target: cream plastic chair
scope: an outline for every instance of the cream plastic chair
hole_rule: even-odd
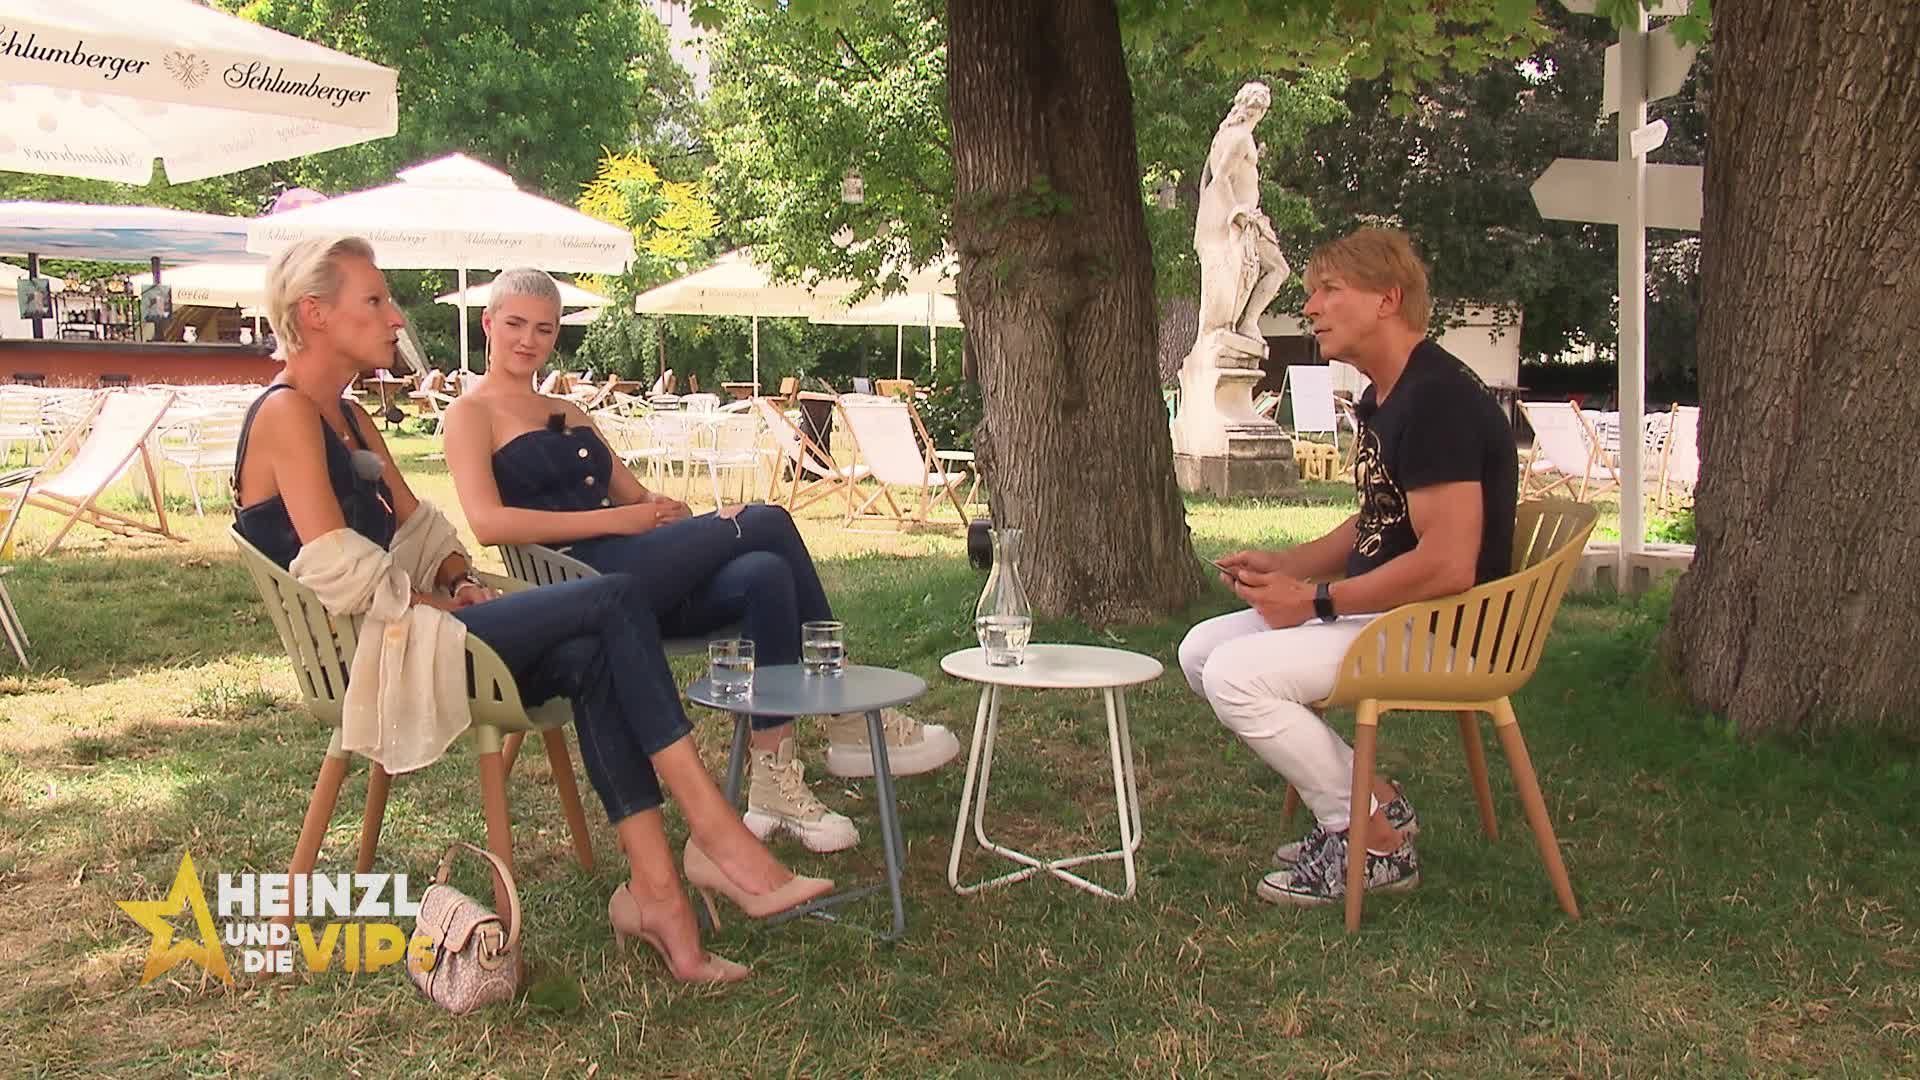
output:
[[[330,615],[316,595],[235,531],[228,532],[259,592],[294,668],[307,710],[334,729],[302,825],[289,873],[297,875],[312,871],[349,764],[340,729],[343,699],[361,620]],[[593,870],[593,852],[564,735],[572,716],[569,701],[557,697],[531,709],[524,708],[513,676],[495,652],[471,634],[467,639],[472,736],[487,828],[487,847],[511,868],[513,863],[502,734],[539,731],[543,737],[576,855],[583,868]],[[377,764],[371,765],[355,872],[367,873],[373,866],[392,776]],[[482,583],[505,592],[525,588],[514,580],[479,573]]]
[[[66,460],[56,471],[50,467],[41,473],[26,501],[65,517],[41,554],[55,552],[75,525],[83,523],[123,536],[146,533],[177,541],[182,539],[171,532],[149,442],[156,427],[175,397],[172,392],[114,391],[97,397],[87,418],[73,427],[47,458],[48,463]],[[138,457],[159,525],[102,508],[97,504],[105,491]],[[11,536],[0,536],[0,548],[4,548]]]
[[[856,461],[870,472],[866,478],[875,482],[878,489],[856,508],[851,508],[847,520],[882,518],[878,512],[868,512],[883,499],[897,525],[912,521],[927,524],[938,499],[943,495],[954,508],[961,526],[968,525],[968,517],[955,489],[969,478],[966,469],[941,469],[936,448],[912,406],[905,402],[845,395],[836,402],[856,451]],[[918,493],[917,512],[909,518],[891,495],[891,487],[912,488]]]
[[[565,553],[543,545],[527,544],[501,544],[495,548],[518,588],[540,587],[599,575],[593,567]],[[663,652],[670,657],[680,655],[705,655],[709,641],[740,636],[739,624],[729,624],[705,636],[662,640]],[[506,765],[510,768],[519,750],[524,734],[515,732],[506,737],[503,748]]]
[[[1600,438],[1586,417],[1570,402],[1522,402],[1518,404],[1534,433],[1534,444],[1521,467],[1521,496],[1542,495],[1562,487],[1578,501],[1619,489],[1620,475],[1610,455],[1601,448]]]
[[[1593,506],[1562,500],[1540,500],[1521,504],[1517,511],[1511,575],[1446,598],[1404,605],[1373,618],[1344,654],[1333,690],[1314,707],[1353,705],[1356,714],[1345,911],[1347,931],[1357,931],[1363,907],[1366,842],[1379,719],[1395,710],[1454,712],[1484,829],[1490,840],[1498,836],[1477,713],[1490,713],[1554,892],[1567,916],[1578,919],[1579,913],[1546,806],[1509,697],[1534,675],[1560,603],[1598,516]],[[1283,816],[1290,819],[1298,797],[1289,784]]]
[[[796,425],[773,399],[759,398],[754,403],[774,444],[774,460],[766,497],[769,502],[780,503],[792,514],[817,501],[839,494],[846,498],[849,515],[853,512],[852,492],[856,482],[869,474],[865,465],[835,466],[831,455]],[[778,493],[783,467],[790,477],[784,500]]]

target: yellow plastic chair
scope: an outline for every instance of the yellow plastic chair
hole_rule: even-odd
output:
[[[289,872],[296,875],[312,871],[349,764],[340,729],[343,699],[361,619],[337,617],[326,611],[318,596],[234,531],[229,533],[267,608],[294,668],[307,709],[334,729],[304,819]],[[496,653],[477,637],[466,637],[472,730],[490,850],[511,868],[513,863],[506,783],[507,767],[502,755],[504,733],[541,732],[577,857],[583,868],[592,871],[595,860],[563,731],[573,718],[569,701],[557,697],[531,709],[524,708],[512,674]],[[372,869],[392,776],[374,762],[370,774],[355,872],[366,873]],[[497,575],[476,574],[486,586],[505,592],[528,587]]]
[[[1357,931],[1364,902],[1365,856],[1379,717],[1395,710],[1455,712],[1484,831],[1490,840],[1498,835],[1477,713],[1490,713],[1551,884],[1563,910],[1577,920],[1579,911],[1510,698],[1535,672],[1555,615],[1598,514],[1592,506],[1564,500],[1534,500],[1518,506],[1512,563],[1517,572],[1453,596],[1401,606],[1374,618],[1345,652],[1334,688],[1315,708],[1352,705],[1356,713],[1345,910],[1347,931]],[[1283,815],[1290,819],[1298,797],[1289,784]]]

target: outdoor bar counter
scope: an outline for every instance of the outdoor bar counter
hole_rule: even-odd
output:
[[[35,382],[50,386],[94,387],[103,385],[268,383],[277,374],[280,365],[262,345],[107,342],[77,340],[0,339],[0,383]]]

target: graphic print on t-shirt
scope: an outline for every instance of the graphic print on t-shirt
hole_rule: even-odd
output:
[[[1369,560],[1380,554],[1389,531],[1407,520],[1407,500],[1404,492],[1386,467],[1379,437],[1372,425],[1362,425],[1355,462],[1355,481],[1360,503],[1359,519],[1356,525],[1355,552]]]

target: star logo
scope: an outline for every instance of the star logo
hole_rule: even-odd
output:
[[[184,853],[166,899],[156,901],[115,901],[118,905],[143,928],[153,935],[141,980],[143,986],[184,961],[193,961],[205,971],[232,986],[233,981],[190,854]],[[183,908],[190,908],[201,939],[199,943],[174,943],[175,928],[168,920],[181,912]]]

